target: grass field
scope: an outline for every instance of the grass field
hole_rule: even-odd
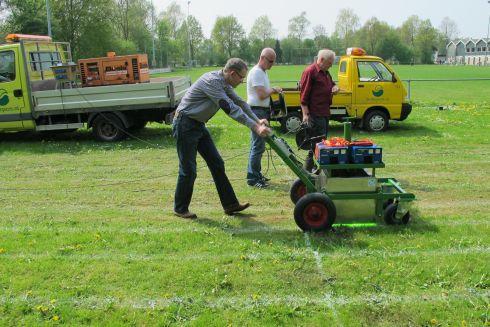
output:
[[[389,131],[382,134],[355,133],[354,137],[370,137],[383,147],[386,168],[377,172],[379,176],[392,176],[400,179],[407,190],[416,194],[413,219],[408,226],[337,227],[335,232],[323,234],[303,234],[294,223],[288,189],[295,177],[275,154],[267,172],[272,180],[272,188],[263,190],[250,189],[244,181],[250,133],[244,128],[220,113],[207,124],[225,160],[228,173],[239,199],[254,204],[246,213],[230,217],[223,214],[210,174],[201,159],[191,208],[200,218],[192,222],[172,216],[172,207],[178,164],[170,127],[153,124],[136,135],[145,142],[132,139],[113,144],[95,143],[88,131],[48,137],[26,134],[0,134],[0,325],[123,325],[274,326],[278,325],[371,326],[490,326],[490,159],[490,90],[488,82],[474,92],[465,82],[467,97],[451,88],[420,94],[411,116],[405,122],[394,122]],[[469,67],[399,67],[403,78],[482,76],[490,72]],[[295,79],[300,67],[275,67],[272,79]],[[432,106],[438,98],[452,105],[449,110],[435,110]],[[342,127],[333,123],[331,136],[341,136]],[[286,135],[289,144],[294,144],[291,135]]]
[[[452,106],[471,105],[486,106],[490,105],[490,80],[483,81],[455,81],[433,82],[411,81],[411,101],[421,106]],[[396,65],[392,67],[403,80],[432,79],[453,79],[476,78],[490,78],[490,66],[485,67],[467,66],[416,65],[414,66],[407,65]],[[304,66],[274,66],[269,72],[269,76],[274,85],[294,87],[300,79]],[[162,76],[176,76],[189,75],[194,82],[203,72],[220,68],[216,67],[211,68],[207,67],[189,71],[183,70],[166,74],[162,74]],[[245,86],[242,86],[238,88],[239,95],[246,96]],[[330,68],[332,76],[336,79],[337,73],[337,66]]]

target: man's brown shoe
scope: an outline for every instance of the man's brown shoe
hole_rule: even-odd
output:
[[[242,204],[237,203],[237,204],[231,206],[225,209],[225,213],[228,215],[232,215],[237,212],[243,211],[244,210],[250,206],[250,203],[246,203]]]
[[[197,215],[194,213],[188,211],[183,213],[175,212],[174,210],[174,214],[179,217],[187,219],[193,219],[197,218]]]

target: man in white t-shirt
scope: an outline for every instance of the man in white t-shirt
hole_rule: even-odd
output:
[[[255,114],[259,119],[265,119],[269,120],[270,112],[270,95],[276,93],[282,92],[282,89],[278,87],[270,87],[270,82],[266,71],[272,67],[276,59],[276,52],[271,48],[264,48],[260,55],[259,62],[249,72],[247,78],[247,102],[250,106]],[[251,132],[251,147],[249,157],[247,172],[247,184],[254,187],[261,188],[268,187],[267,183],[268,179],[261,174],[261,162],[262,156],[265,150],[265,140],[259,136],[255,132]]]

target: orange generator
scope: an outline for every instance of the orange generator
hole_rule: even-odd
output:
[[[146,54],[142,54],[118,56],[113,52],[109,52],[106,57],[83,59],[78,60],[79,69],[83,87],[125,84],[142,83],[150,81],[148,65],[148,58]]]

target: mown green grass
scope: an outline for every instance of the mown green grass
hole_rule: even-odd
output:
[[[0,325],[81,324],[108,325],[295,325],[392,326],[405,325],[452,326],[488,326],[490,317],[490,239],[489,138],[490,108],[487,92],[486,101],[457,105],[442,111],[417,104],[411,116],[405,122],[395,122],[384,134],[372,134],[356,131],[354,137],[370,137],[383,147],[386,168],[377,171],[378,176],[397,177],[407,190],[416,194],[411,223],[405,227],[386,226],[382,223],[366,227],[338,227],[335,232],[322,234],[303,234],[294,223],[288,189],[295,176],[274,154],[267,173],[272,179],[272,188],[264,190],[250,189],[245,182],[249,131],[220,113],[209,122],[208,126],[226,162],[226,168],[239,199],[254,204],[244,214],[231,217],[224,215],[209,172],[201,158],[191,207],[200,217],[194,221],[187,221],[171,215],[178,163],[170,127],[153,124],[136,135],[147,143],[132,139],[113,144],[95,143],[87,131],[49,137],[26,133],[0,135]],[[341,136],[343,126],[333,123],[331,136]],[[439,95],[450,102],[461,103],[450,93]],[[286,135],[287,142],[294,144],[292,136]],[[264,170],[269,165],[264,157]]]
[[[450,106],[475,104],[481,106],[488,106],[490,99],[490,80],[480,81],[440,81],[436,82],[420,81],[415,80],[428,79],[459,79],[482,78],[490,78],[490,66],[483,67],[473,66],[420,65],[394,65],[392,67],[402,80],[405,80],[405,84],[408,89],[407,80],[411,80],[411,101],[421,106]],[[274,85],[278,85],[284,87],[293,87],[300,80],[301,74],[305,66],[274,66],[269,72],[269,76]],[[210,70],[221,69],[218,67],[208,67],[190,70],[182,70],[162,75],[164,76],[177,76],[188,75],[194,81],[203,73]],[[336,79],[338,67],[334,65],[330,70],[332,76]],[[238,88],[238,93],[242,96],[246,96],[246,90],[243,85]]]

